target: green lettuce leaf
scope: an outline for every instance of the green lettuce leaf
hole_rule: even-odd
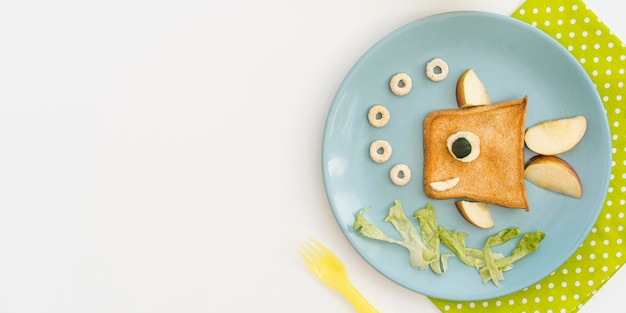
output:
[[[400,241],[389,237],[372,223],[363,217],[363,214],[368,211],[370,207],[357,212],[354,227],[360,234],[368,238],[384,241],[402,246],[408,250],[409,254],[409,262],[412,267],[416,267],[420,269],[426,268],[430,263],[438,259],[438,256],[432,251],[427,248],[420,238],[416,228],[407,217],[399,201],[396,200],[390,209],[385,221],[391,223],[399,234],[402,240]]]
[[[530,233],[525,233],[522,237],[518,243],[517,247],[512,251],[512,255],[497,262],[499,267],[505,267],[509,264],[511,264],[516,261],[537,250],[540,246],[540,242],[544,239],[545,235],[542,231],[537,230],[537,231]]]
[[[436,213],[434,207],[429,203],[427,203],[426,207],[414,212],[414,218],[418,219],[422,238],[424,243],[429,250],[434,252],[436,259],[429,264],[433,271],[438,274],[442,274],[447,268],[447,259],[452,255],[450,254],[440,255],[440,237],[438,231],[439,227],[437,223]]]
[[[498,266],[490,248],[493,246],[501,245],[507,242],[516,237],[520,234],[521,230],[518,228],[509,228],[501,231],[497,234],[488,238],[485,243],[483,248],[484,258],[489,277],[497,287],[500,281],[504,279],[502,269]],[[483,277],[484,282],[485,277]]]
[[[514,267],[514,263],[524,257],[538,249],[541,242],[546,235],[540,231],[536,231],[524,234],[513,251],[510,256],[504,257],[495,257],[485,261],[487,262],[479,270],[480,275],[484,283],[488,282],[490,279],[497,286],[499,285],[499,281],[504,279],[502,272],[510,270]],[[502,244],[520,235],[520,230],[516,228],[512,228],[503,231],[494,236],[490,237],[485,244],[485,253],[486,259],[491,252],[489,248],[491,246]]]

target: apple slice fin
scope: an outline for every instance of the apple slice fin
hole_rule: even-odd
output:
[[[467,221],[473,225],[478,227],[487,229],[492,228],[495,224],[489,208],[488,204],[484,202],[478,202],[461,200],[454,203],[460,213]]]
[[[468,68],[458,79],[456,87],[456,94],[458,107],[462,109],[482,105],[486,105],[491,103],[488,93],[483,83],[472,68]]]

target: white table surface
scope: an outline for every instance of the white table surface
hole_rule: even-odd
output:
[[[365,50],[393,30],[420,17],[453,10],[481,10],[510,15],[522,0],[370,1],[204,0],[36,1],[3,1],[0,5],[0,257],[0,312],[9,312],[283,312],[354,312],[342,297],[316,280],[296,254],[299,244],[312,235],[342,258],[356,287],[382,312],[439,312],[425,296],[402,288],[380,275],[360,258],[336,225],[325,197],[321,172],[321,142],[326,113],[343,77]],[[580,312],[623,312],[626,271],[620,270]],[[588,4],[621,39],[626,39],[626,26],[619,1],[587,0]]]

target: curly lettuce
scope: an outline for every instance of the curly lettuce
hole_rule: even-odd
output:
[[[438,228],[436,214],[434,207],[429,203],[427,203],[426,207],[418,210],[414,212],[414,218],[418,220],[421,231],[422,238],[426,246],[429,250],[433,251],[436,256],[436,260],[435,260],[429,264],[431,269],[438,274],[443,274],[447,268],[447,259],[454,255],[449,253],[444,254],[440,254],[440,237],[438,232]]]
[[[504,278],[503,272],[513,269],[515,262],[537,250],[545,234],[538,230],[534,232],[525,233],[509,256],[505,256],[501,253],[492,252],[491,248],[504,244],[520,236],[522,230],[518,228],[507,228],[488,238],[481,249],[466,246],[466,233],[458,231],[453,232],[439,225],[437,221],[435,208],[429,203],[423,208],[415,211],[413,216],[418,222],[420,231],[414,226],[405,213],[400,202],[396,199],[390,208],[388,214],[384,221],[392,224],[394,228],[398,233],[401,240],[394,239],[386,235],[382,230],[363,216],[371,207],[360,210],[355,215],[354,229],[363,236],[372,239],[400,245],[409,251],[409,264],[420,269],[430,267],[432,271],[438,274],[443,274],[447,268],[447,258],[457,256],[462,263],[477,270],[484,284],[492,281],[497,287]],[[453,252],[441,254],[440,248],[441,243]]]
[[[354,229],[367,238],[383,241],[399,245],[407,249],[409,253],[409,262],[412,267],[416,267],[421,269],[425,268],[431,263],[439,259],[434,251],[428,249],[420,237],[415,227],[407,217],[399,201],[396,200],[390,209],[385,221],[391,223],[400,236],[401,240],[397,240],[389,237],[375,225],[362,216],[371,208],[369,207],[363,209],[356,214],[356,219],[354,225]]]

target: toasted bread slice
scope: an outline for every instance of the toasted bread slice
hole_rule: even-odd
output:
[[[424,191],[427,196],[434,199],[466,198],[511,208],[529,209],[524,182],[524,127],[528,97],[464,109],[454,109],[435,111],[428,114],[424,121]],[[474,133],[479,139],[479,155],[471,162],[462,162],[449,151],[447,140],[452,135],[462,131]],[[441,188],[442,184],[431,184],[431,182],[455,181],[455,184],[443,185],[447,188]]]

